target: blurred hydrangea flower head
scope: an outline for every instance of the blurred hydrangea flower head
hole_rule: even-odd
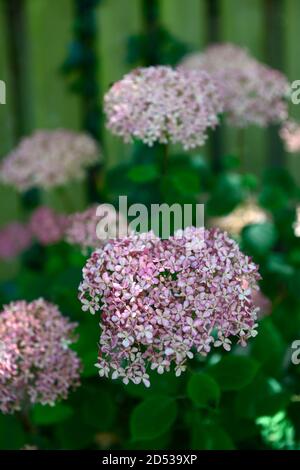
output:
[[[263,223],[269,220],[271,216],[263,209],[253,199],[249,199],[236,207],[232,212],[227,215],[218,217],[213,217],[210,222],[211,226],[217,227],[233,236],[239,236],[245,226],[252,224]]]
[[[185,150],[204,145],[208,128],[214,128],[218,123],[217,115],[223,111],[223,106],[221,97],[215,82],[206,72],[196,73],[184,70],[174,70],[170,67],[164,66],[153,66],[145,68],[135,69],[113,85],[105,96],[105,110],[107,117],[107,126],[113,133],[122,137],[126,142],[130,142],[134,139],[138,139],[151,146],[156,142],[163,144],[171,143],[175,144],[180,143]]]
[[[32,241],[32,235],[30,230],[26,225],[16,221],[9,224],[4,227],[0,229],[0,259],[8,260],[16,257],[19,255],[31,245]]]
[[[70,344],[74,342],[74,329],[76,324],[70,322],[62,316],[55,305],[49,303],[42,299],[39,299],[30,303],[23,301],[17,301],[5,306],[3,311],[0,315],[0,342],[1,346],[0,365],[0,410],[4,413],[11,413],[31,404],[37,403],[46,404],[53,404],[57,399],[66,398],[71,387],[76,387],[79,383],[80,362],[76,353],[69,348]]]
[[[81,246],[80,247],[85,251],[90,248],[94,249],[103,246],[110,238],[119,238],[127,234],[127,223],[125,218],[119,213],[109,204],[96,205],[96,204],[81,212],[74,213],[68,216],[66,223],[65,238],[68,243]]]
[[[55,243],[63,239],[64,235],[64,232],[67,220],[67,217],[64,215],[56,213],[53,209],[45,206],[40,206],[33,212],[30,219],[29,224],[30,229],[35,239],[43,245],[47,245]]]
[[[228,115],[229,122],[233,126],[241,128],[252,124],[263,127],[272,123],[281,122],[287,118],[287,98],[289,94],[289,84],[285,76],[280,72],[260,63],[250,56],[247,51],[233,44],[226,43],[209,46],[203,53],[192,53],[185,57],[180,66],[189,70],[207,71],[217,80],[224,99],[225,111]]]
[[[287,152],[291,153],[295,153],[300,152],[300,124],[294,121],[287,121],[282,127],[280,131],[280,136],[284,143],[285,149]]]
[[[59,129],[57,130],[38,130],[32,136],[24,138],[15,149],[4,158],[0,168],[0,180],[5,183],[12,185],[20,191],[25,191],[35,187],[40,187],[46,189],[53,187],[62,185],[70,181],[83,179],[86,168],[96,162],[99,156],[99,150],[94,140],[87,135],[67,130]]]
[[[190,227],[165,240],[157,238],[153,233],[133,234],[120,240],[115,240],[93,253],[83,270],[83,280],[79,288],[79,295],[83,310],[93,313],[101,310],[101,331],[99,359],[98,365],[100,376],[119,378],[126,384],[130,381],[136,384],[142,382],[149,387],[148,367],[161,374],[174,366],[177,377],[186,369],[186,361],[196,353],[206,356],[213,346],[223,346],[225,350],[230,350],[232,337],[236,337],[241,345],[245,345],[248,339],[256,335],[257,310],[252,302],[252,290],[257,288],[259,276],[257,266],[239,250],[238,245],[225,234],[217,230],[207,230]]]

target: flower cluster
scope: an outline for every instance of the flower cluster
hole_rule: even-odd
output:
[[[45,206],[41,206],[35,210],[31,216],[29,223],[29,226],[33,236],[37,241],[43,245],[47,245],[58,242],[63,239],[65,229],[67,221],[67,217],[61,214],[56,213],[53,209]]]
[[[115,240],[93,253],[83,270],[83,280],[78,288],[83,310],[93,313],[102,310],[99,360],[98,364],[100,376],[120,377],[126,385],[130,381],[136,384],[142,382],[149,387],[148,366],[160,374],[174,366],[177,377],[186,369],[186,361],[196,353],[206,355],[213,346],[222,346],[229,351],[231,347],[231,337],[237,336],[240,345],[245,345],[248,339],[255,334],[257,311],[252,302],[252,290],[257,288],[258,273],[256,265],[246,256],[240,252],[238,245],[225,234],[215,229],[211,230],[190,227],[165,240],[157,238],[153,233],[133,234],[120,240]]]
[[[76,353],[68,347],[74,340],[73,331],[76,324],[70,322],[60,314],[56,306],[41,299],[29,303],[22,301],[13,302],[5,307],[0,316],[0,410],[4,413],[9,413],[19,410],[24,406],[35,403],[52,404],[58,399],[67,397],[69,389],[79,384],[80,362]]]
[[[256,290],[253,290],[252,295],[252,300],[254,305],[259,309],[258,314],[258,319],[264,318],[272,313],[272,304],[269,298],[264,295],[262,291],[260,289]]]
[[[12,222],[0,230],[0,258],[6,260],[16,257],[20,254],[30,246],[32,241],[32,236],[28,226],[19,222]]]
[[[280,136],[282,139],[284,143],[286,151],[290,153],[296,153],[300,151],[300,124],[294,121],[287,121],[282,127],[280,131]]]
[[[121,136],[127,143],[135,139],[139,139],[150,146],[157,142],[164,144],[171,143],[181,143],[184,149],[188,149],[203,145],[205,141],[208,128],[214,128],[218,123],[217,115],[223,111],[223,106],[221,97],[215,82],[206,72],[197,73],[185,70],[175,70],[166,66],[155,66],[137,69],[126,75],[119,81],[114,84],[105,96],[105,111],[108,119],[107,126],[115,134]]]
[[[116,238],[120,238],[127,234],[127,224],[125,218],[119,213],[117,213],[113,206],[106,204],[102,204],[100,205],[94,205],[82,212],[71,214],[67,219],[65,235],[66,241],[71,244],[79,245],[84,250],[91,248],[98,248],[104,245],[109,239]]]
[[[232,44],[225,43],[210,46],[202,53],[189,54],[182,62],[181,67],[188,69],[208,72],[217,80],[224,99],[225,110],[228,114],[230,124],[236,127],[245,127],[251,124],[261,126],[284,121],[287,116],[287,104],[286,99],[289,93],[289,85],[285,76],[280,72],[260,63],[250,56],[246,50]]]
[[[210,222],[211,226],[217,227],[227,232],[233,236],[239,236],[245,226],[252,224],[263,223],[270,219],[270,215],[255,202],[255,200],[250,199],[239,205],[229,214],[225,216],[212,218]]]
[[[48,188],[65,184],[66,182],[83,178],[85,168],[96,162],[99,155],[99,151],[95,142],[92,138],[86,135],[67,130],[60,129],[55,131],[42,130],[36,131],[32,136],[24,138],[17,147],[17,148],[5,157],[0,168],[0,177],[1,181],[12,185],[20,191],[25,191],[33,187],[37,187]]]

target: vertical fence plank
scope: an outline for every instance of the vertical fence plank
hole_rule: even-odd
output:
[[[0,104],[0,127],[1,131],[0,148],[0,156],[3,157],[7,152],[11,150],[14,144],[14,126],[12,104],[11,98],[14,92],[11,83],[8,62],[8,58],[7,45],[5,31],[5,22],[3,4],[1,1],[0,8],[0,80],[4,81],[6,85],[6,104]],[[10,221],[20,218],[20,211],[19,198],[16,192],[12,189],[6,186],[0,185],[0,227],[1,227]],[[0,263],[0,281],[14,275],[17,268],[17,263]]]
[[[11,149],[13,142],[13,127],[12,102],[11,97],[13,94],[10,78],[8,63],[8,57],[7,44],[5,32],[5,21],[3,4],[1,1],[0,6],[0,80],[4,81],[6,85],[6,104],[0,104],[0,125],[1,129],[0,150],[0,154],[1,156]]]
[[[31,105],[30,74],[30,65],[28,51],[27,16],[26,13],[26,0],[11,0],[8,2],[4,2],[5,25],[6,39],[6,48],[8,55],[8,64],[10,72],[10,80],[14,91],[11,97],[11,103],[13,111],[13,126],[14,138],[17,142],[23,136],[30,132],[32,124],[30,103]]]
[[[264,0],[264,11],[265,17],[264,21],[265,25],[265,36],[264,40],[265,48],[266,60],[274,69],[283,70],[284,62],[284,40],[283,25],[284,21],[283,16],[283,5],[282,0]],[[268,151],[268,161],[270,167],[283,167],[286,163],[286,155],[284,151],[283,144],[280,138],[279,133],[280,126],[278,125],[271,125],[268,129],[268,142],[269,146]]]
[[[130,35],[137,34],[142,31],[141,12],[141,6],[139,0],[111,0],[101,3],[98,10],[99,48],[99,52],[101,55],[101,67],[100,74],[101,88],[104,94],[112,83],[120,78],[131,69],[126,63],[127,47],[127,41]],[[121,140],[110,133],[106,131],[104,134],[107,164],[111,166],[127,158],[130,151],[130,146],[123,144]]]
[[[58,2],[46,0],[28,0],[27,5],[29,50],[31,63],[32,109],[34,128],[52,129],[62,127],[76,130],[80,128],[80,109],[78,97],[69,92],[64,78],[60,72],[60,68],[66,56],[68,47],[72,38],[73,14],[73,0],[62,0]],[[83,188],[81,184],[66,188],[77,198],[73,208],[80,207],[83,199]],[[57,197],[56,191],[48,191],[44,196],[44,202],[60,209],[64,208]]]
[[[299,33],[300,11],[300,4],[299,0],[284,0],[284,28],[285,50],[285,69],[291,83],[295,80],[300,80],[300,66],[299,43]],[[292,154],[287,156],[287,166],[296,179],[299,184],[300,182],[300,154]],[[292,118],[295,119],[300,123],[300,105],[296,105],[291,102],[289,111]]]
[[[161,0],[161,7],[162,21],[166,28],[176,37],[197,49],[203,46],[205,42],[206,32],[205,9],[205,0]]]
[[[253,56],[260,60],[264,59],[263,48],[264,31],[263,14],[263,0],[220,0],[221,17],[220,21],[221,29],[221,40],[234,43],[240,46],[246,47]],[[259,174],[262,172],[265,164],[266,142],[266,133],[265,129],[252,127],[245,130],[245,144],[244,148],[245,170]],[[237,132],[233,129],[226,131],[227,152],[239,152],[238,143]]]
[[[11,150],[14,144],[13,119],[12,98],[14,91],[12,85],[8,63],[8,54],[5,30],[5,22],[3,4],[1,4],[0,13],[0,80],[4,80],[6,84],[6,104],[0,104],[0,126],[1,130],[0,149],[0,153],[1,157]],[[7,222],[16,218],[19,213],[19,198],[15,191],[6,186],[0,185],[0,224],[1,226]]]
[[[29,26],[29,35],[31,55],[31,62],[33,97],[33,114],[35,127],[48,128],[64,127],[77,129],[79,125],[79,110],[78,99],[66,91],[66,85],[63,78],[59,73],[59,69],[66,55],[67,48],[71,38],[71,32],[73,17],[72,0],[61,0],[58,2],[46,0],[29,0],[27,3],[27,10]]]

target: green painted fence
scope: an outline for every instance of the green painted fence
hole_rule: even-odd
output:
[[[195,50],[201,50],[209,39],[208,2],[214,1],[217,5],[218,13],[218,32],[219,40],[232,42],[247,47],[253,55],[265,62],[271,62],[265,47],[268,35],[273,34],[266,26],[269,4],[279,10],[282,27],[279,40],[283,43],[283,69],[291,80],[300,79],[300,61],[298,33],[300,22],[300,0],[160,0],[160,21],[172,34],[188,44]],[[72,37],[73,13],[72,0],[18,0],[24,4],[27,21],[26,41],[28,52],[26,67],[28,75],[28,121],[26,125],[27,129],[65,127],[79,130],[81,121],[79,99],[67,90],[64,79],[59,72],[59,68],[65,57],[68,45]],[[98,42],[98,52],[101,58],[101,65],[99,76],[102,92],[106,90],[110,83],[120,78],[129,68],[125,61],[127,37],[142,30],[142,0],[102,0],[97,10]],[[14,134],[14,126],[15,118],[12,104],[14,91],[5,24],[5,3],[11,0],[0,0],[0,78],[7,82],[7,105],[0,105],[0,155],[3,155],[13,147],[17,140]],[[246,130],[246,169],[260,173],[267,163],[267,158],[269,142],[266,130],[252,128]],[[117,139],[105,132],[106,159],[111,166],[128,157],[129,149]],[[18,214],[18,198],[14,192],[0,187],[2,222]],[[287,156],[287,165],[299,179],[300,156]],[[235,151],[236,134],[233,130],[226,133],[226,143],[227,151]],[[293,105],[290,110],[292,116],[300,118],[300,106]],[[279,38],[274,37],[274,47]]]

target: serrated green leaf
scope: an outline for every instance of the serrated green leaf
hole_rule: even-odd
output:
[[[162,395],[157,395],[147,399],[135,407],[132,413],[130,423],[132,438],[138,440],[144,440],[153,439],[162,434],[163,434],[171,427],[175,420],[177,415],[177,405],[175,399]]]
[[[254,378],[260,365],[254,360],[245,356],[239,356],[229,355],[222,358],[219,362],[208,369],[209,373],[217,382],[222,390],[226,391],[235,390],[240,390],[251,382]]]

